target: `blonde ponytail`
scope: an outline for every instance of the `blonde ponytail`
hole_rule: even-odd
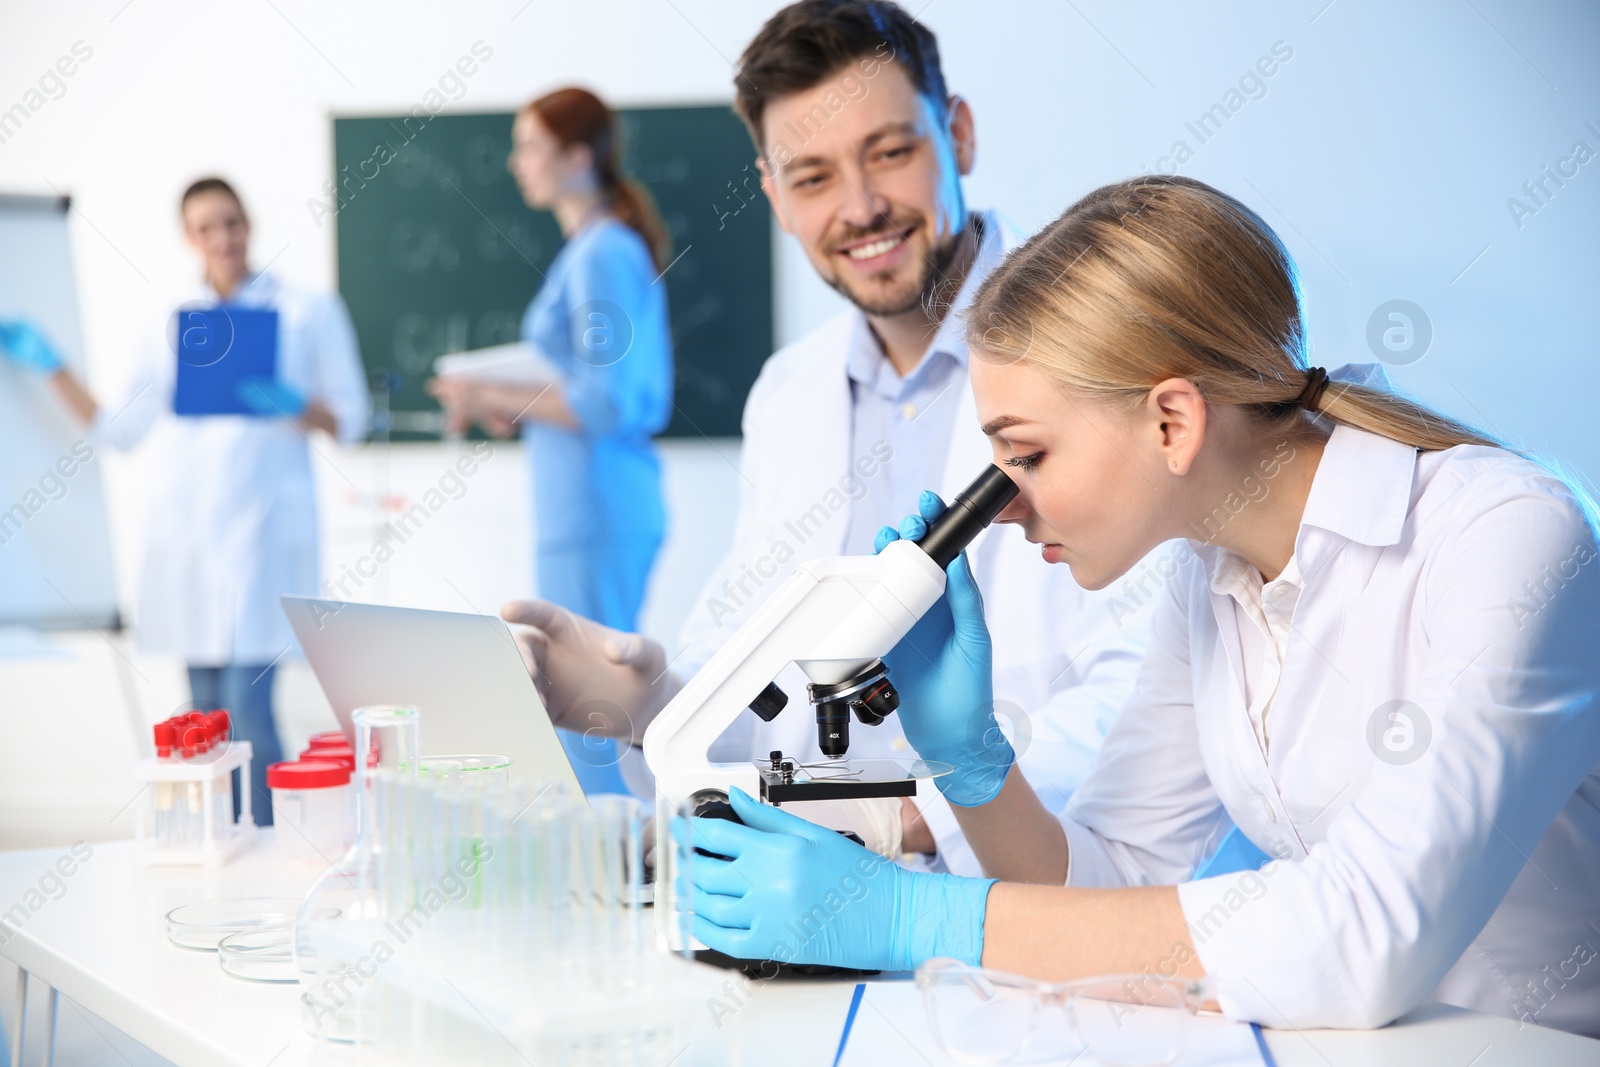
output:
[[[1146,176],[1107,185],[1084,197],[1016,250],[982,283],[967,314],[968,340],[976,357],[996,362],[1030,364],[1072,389],[1113,402],[1140,404],[1153,386],[1171,377],[1191,380],[1210,403],[1240,405],[1277,430],[1310,429],[1308,412],[1430,451],[1466,444],[1506,447],[1500,440],[1398,394],[1354,382],[1310,382],[1295,264],[1269,225],[1244,204],[1201,182],[1180,176]]]
[[[1433,410],[1399,393],[1356,383],[1334,382],[1316,411],[1336,423],[1348,425],[1406,443],[1424,452],[1443,450],[1462,444],[1483,445],[1511,450],[1507,444],[1496,437]]]

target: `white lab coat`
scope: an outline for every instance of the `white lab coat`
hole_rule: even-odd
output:
[[[679,635],[683,648],[672,667],[685,677],[698,669],[800,562],[842,554],[850,522],[849,478],[851,471],[852,398],[845,358],[859,311],[851,307],[768,359],[744,407],[739,512],[732,548],[707,583]],[[998,718],[1012,737],[1022,765],[1050,804],[1060,805],[1089,771],[1108,723],[1130,695],[1147,630],[1146,613],[1113,611],[1114,592],[1088,593],[1074,582],[1067,566],[1047,566],[1016,525],[987,528],[969,548],[969,560],[990,611]],[[788,707],[770,724],[747,712],[713,749],[713,758],[727,762],[764,758],[775,748],[808,760],[821,759],[803,673],[791,666],[778,680],[789,696]],[[950,386],[961,390],[942,480],[935,488],[948,501],[994,461],[989,443],[981,431],[964,367]],[[982,872],[947,805],[928,782],[918,798],[947,869],[972,876]],[[850,757],[911,757],[897,714],[878,728],[852,722]],[[1018,236],[1002,227],[1008,249],[1020,242]],[[749,598],[725,584],[742,582]],[[895,524],[903,516],[881,516],[884,524]]]
[[[91,433],[99,440],[123,450],[151,435],[152,488],[138,594],[137,634],[142,651],[181,657],[191,666],[270,663],[294,646],[278,597],[284,593],[318,593],[318,528],[308,437],[291,419],[235,416],[177,417],[171,411],[177,362],[170,338],[172,310],[182,303],[216,303],[218,295],[206,284],[165,306],[160,324],[153,324],[126,400],[119,406],[103,406]],[[278,378],[333,411],[343,443],[364,438],[370,400],[348,311],[337,295],[299,290],[262,272],[243,285],[228,302],[279,311]]]
[[[1175,884],[1199,956],[1227,1015],[1277,1026],[1380,1027],[1426,998],[1600,1036],[1600,663],[1600,549],[1571,490],[1538,466],[1499,450],[1470,446],[1425,454],[1381,436],[1338,426],[1320,460],[1297,539],[1294,557],[1303,580],[1262,750],[1247,713],[1238,622],[1233,600],[1211,585],[1220,550],[1204,545],[1161,589],[1135,697],[1110,728],[1096,769],[1060,817],[1070,843],[1069,885]],[[1256,871],[1185,881],[1230,822],[1278,861]]]

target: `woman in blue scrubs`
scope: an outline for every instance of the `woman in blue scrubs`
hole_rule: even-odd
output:
[[[521,336],[556,364],[563,376],[554,386],[519,386],[443,377],[429,384],[455,430],[475,421],[499,436],[521,428],[533,477],[535,568],[539,597],[609,626],[632,632],[665,527],[659,460],[651,439],[666,427],[672,410],[673,358],[665,285],[659,278],[670,256],[668,234],[644,186],[619,171],[620,139],[614,115],[602,101],[585,90],[567,87],[539,98],[517,113],[509,166],[529,206],[552,211],[566,239],[524,317]],[[610,739],[563,734],[586,792],[625,791]]]

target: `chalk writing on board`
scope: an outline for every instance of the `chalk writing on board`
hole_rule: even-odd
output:
[[[686,394],[694,394],[711,404],[722,404],[736,399],[726,380],[720,375],[693,364],[677,366],[675,388],[680,397]]]
[[[468,140],[465,162],[467,177],[473,184],[481,186],[492,186],[503,180],[510,151],[509,136],[501,137],[479,134]]]
[[[452,188],[459,189],[462,183],[462,174],[456,163],[457,157],[442,154],[423,147],[418,143],[414,142],[405,146],[398,154],[392,167],[394,182],[400,189],[417,190],[430,186],[449,193]]]
[[[513,310],[488,310],[475,315],[463,312],[428,315],[414,312],[403,313],[396,320],[392,346],[393,362],[398,369],[410,376],[430,374],[434,359],[440,355],[513,342],[520,337],[520,313]]]
[[[674,317],[674,344],[678,345],[684,339],[709,322],[714,321],[723,312],[723,303],[716,291],[706,291]]]
[[[747,164],[740,174],[726,182],[726,190],[721,199],[712,203],[712,209],[718,219],[718,230],[725,229],[728,219],[739,215],[750,204],[758,201],[763,197],[760,175]]]
[[[404,272],[415,272],[436,268],[446,271],[455,271],[461,264],[460,249],[442,224],[435,222],[420,222],[410,219],[399,219],[390,227],[389,248],[392,262],[395,268]]]
[[[650,160],[638,165],[634,175],[641,181],[650,186],[662,184],[682,184],[690,175],[690,166],[687,160],[680,155],[664,160]]]
[[[515,217],[502,214],[481,217],[475,230],[475,244],[478,255],[485,263],[497,263],[518,257],[530,266],[536,264],[545,253],[542,243],[534,237],[529,220],[525,217]]]

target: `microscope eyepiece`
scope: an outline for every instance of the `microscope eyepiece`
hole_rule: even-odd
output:
[[[930,523],[925,534],[917,543],[941,569],[946,568],[975,537],[996,518],[1018,494],[1018,487],[999,466],[992,465],[955,498],[941,515]]]

